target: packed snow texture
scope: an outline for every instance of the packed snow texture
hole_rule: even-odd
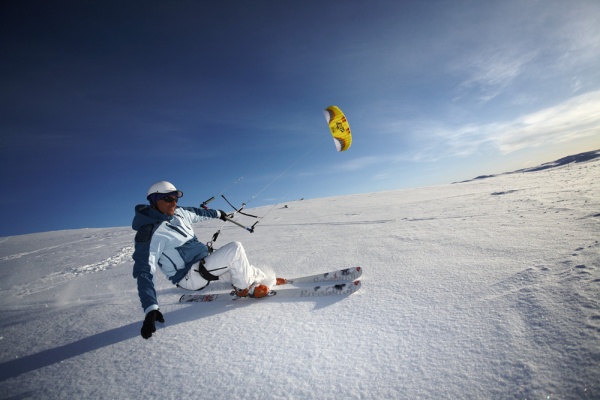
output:
[[[63,231],[0,238],[0,357],[0,397],[12,399],[132,399],[136,398],[259,399],[435,399],[439,398],[488,399],[600,399],[600,159],[581,163],[442,186],[302,201],[254,209],[252,213],[265,216],[251,234],[231,224],[224,225],[216,246],[235,240],[242,242],[252,263],[276,276],[293,277],[351,266],[363,266],[362,288],[354,295],[292,300],[272,298],[212,303],[178,304],[182,292],[161,275],[156,280],[159,301],[166,321],[148,341],[140,337],[143,315],[132,273],[133,232],[129,227]],[[214,219],[194,226],[199,238],[207,242],[223,222]],[[221,282],[204,292],[228,290]],[[255,221],[239,215],[236,220],[250,224]]]

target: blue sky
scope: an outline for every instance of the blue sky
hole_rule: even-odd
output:
[[[224,194],[234,203],[250,201],[248,207],[312,198],[442,184],[539,164],[570,154],[600,148],[600,2],[596,1],[299,1],[54,1],[8,0],[0,4],[0,94],[0,122],[4,220],[0,236],[73,228],[129,226],[135,204],[145,202],[146,189],[157,180],[169,180],[186,193],[180,205],[196,205],[210,196]],[[337,105],[346,113],[354,135],[351,149],[337,154],[321,110],[330,105]],[[224,201],[214,202],[213,207],[227,209]]]

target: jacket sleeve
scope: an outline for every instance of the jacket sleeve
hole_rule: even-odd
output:
[[[153,236],[154,224],[149,224],[141,227],[135,237],[135,250],[133,256],[134,261],[133,276],[137,281],[138,292],[142,307],[145,313],[159,308],[154,283],[154,276],[156,269],[157,251],[160,251],[161,246],[156,243],[158,239]]]
[[[189,216],[191,223],[195,223],[205,219],[212,218],[220,218],[220,212],[216,210],[212,209],[207,209],[192,207],[181,207],[181,209],[185,210]]]

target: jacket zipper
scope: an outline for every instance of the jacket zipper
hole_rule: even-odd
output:
[[[177,227],[169,224],[166,224],[166,226],[182,235],[185,239],[186,237],[187,239],[188,235]]]

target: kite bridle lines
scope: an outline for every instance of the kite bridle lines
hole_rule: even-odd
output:
[[[238,208],[233,205],[224,195],[223,193],[243,180],[244,176],[240,177],[232,184],[222,191],[220,195],[234,211],[222,217],[225,221],[213,236],[211,241],[206,244],[211,254],[213,251],[213,244],[217,239],[225,222],[230,222],[239,227],[251,233],[254,233],[255,227],[261,221],[256,221],[252,226],[246,226],[232,219],[237,214],[241,214],[252,218],[259,219],[265,218],[277,205],[277,203],[275,204],[261,217],[246,213],[242,211],[246,206],[272,185],[284,176],[317,147],[318,143],[310,149],[296,160],[288,167],[251,197]],[[213,196],[204,202],[199,206],[205,209],[208,209],[207,205],[215,199],[215,196]]]
[[[342,152],[348,150],[352,143],[352,136],[349,124],[347,118],[339,107],[333,105],[328,107],[323,111],[336,147],[338,152]],[[232,220],[236,213],[259,219],[265,218],[278,204],[274,204],[265,215],[259,217],[242,212],[244,207],[287,173],[317,147],[318,143],[317,141],[314,146],[304,154],[296,160],[286,169],[260,190],[241,206],[237,208],[223,196],[223,191],[220,195],[235,211],[228,215],[222,216],[225,222],[229,221],[253,234],[255,227],[259,221],[256,221],[253,225],[249,227]],[[213,236],[212,241],[207,244],[212,253],[212,244],[217,238],[220,232],[220,228]],[[241,176],[233,184],[229,185],[224,191],[239,183],[245,177]],[[200,204],[204,209],[208,203],[214,200],[214,196]],[[262,165],[271,160],[274,157],[269,157]],[[255,166],[254,171],[259,167]]]

